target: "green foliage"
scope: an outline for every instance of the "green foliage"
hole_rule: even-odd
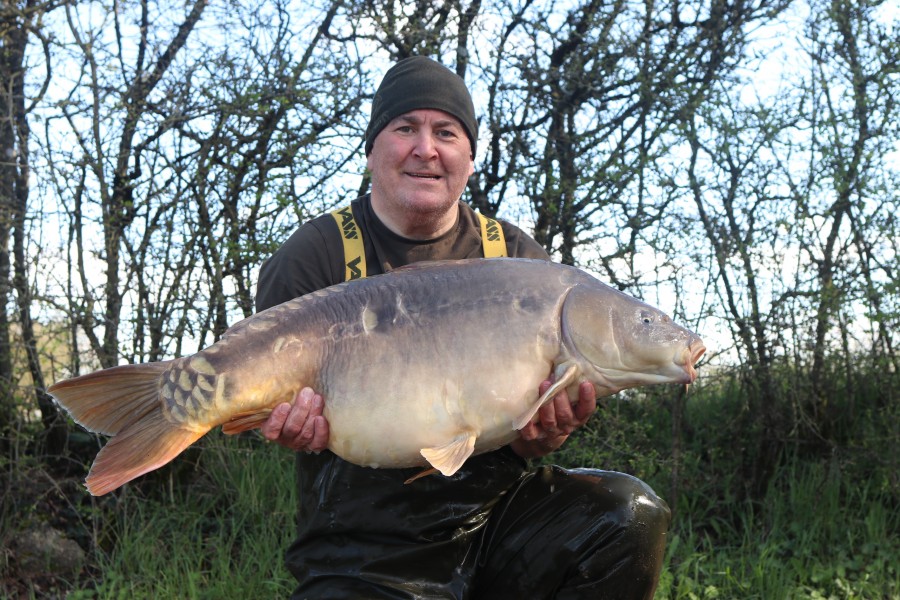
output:
[[[97,502],[96,574],[83,582],[68,598],[263,598],[287,597],[294,583],[285,570],[281,556],[294,533],[295,499],[291,453],[250,436],[236,440],[213,434],[203,444],[194,472],[186,474],[196,481],[185,485],[177,480],[186,476],[173,468],[167,472],[167,481],[152,490],[147,483],[128,486],[114,498]]]
[[[687,523],[676,520],[658,598],[896,598],[900,591],[900,575],[897,568],[900,551],[896,538],[900,523],[895,513],[888,508],[892,497],[884,490],[852,480],[852,474],[840,473],[835,465],[812,464],[792,458],[779,472],[778,479],[761,510],[748,505],[732,506],[738,524],[701,532]]]

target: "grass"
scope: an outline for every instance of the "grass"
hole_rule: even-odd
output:
[[[830,465],[806,464],[794,459],[779,472],[774,486],[760,509],[745,505],[736,526],[723,521],[695,524],[689,514],[676,521],[657,598],[686,599],[725,598],[758,599],[900,599],[900,548],[897,535],[900,530],[900,516],[887,505],[894,502],[872,483],[858,485],[841,476]]]
[[[676,515],[657,598],[662,599],[886,599],[900,598],[900,515],[884,487],[875,482],[853,482],[837,464],[806,463],[797,458],[788,460],[780,470],[762,507],[711,507],[684,492],[682,510]],[[161,498],[141,498],[127,491],[112,504],[98,508],[109,520],[97,541],[97,574],[80,582],[69,598],[164,598],[287,597],[293,583],[281,564],[281,555],[293,532],[293,500],[291,458],[279,448],[246,441],[214,438],[206,447],[201,465],[206,476],[185,488],[172,484]]]
[[[142,497],[126,488],[114,501],[97,503],[96,509],[107,520],[95,541],[97,568],[93,575],[77,585],[80,589],[67,596],[72,599],[167,598],[287,598],[294,582],[283,566],[281,557],[294,532],[295,497],[291,454],[283,449],[248,439],[228,439],[214,433],[202,446],[195,471],[186,474],[172,468],[160,482],[161,492]],[[185,486],[179,479],[192,478],[197,472],[201,476]]]
[[[633,402],[610,402],[553,460],[568,466],[585,464],[629,472],[645,480],[673,506],[673,522],[657,599],[731,599],[900,600],[900,501],[896,473],[898,406],[891,402],[845,425],[865,434],[830,446],[826,453],[799,443],[787,446],[765,496],[761,501],[742,500],[740,413],[743,405],[739,396],[722,396],[720,388],[711,392],[701,389],[687,401],[677,453],[672,434],[672,404],[665,391]]]

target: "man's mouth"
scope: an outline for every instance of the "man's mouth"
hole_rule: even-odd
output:
[[[425,173],[407,172],[406,174],[414,178],[429,180],[436,180],[440,179],[440,175]]]

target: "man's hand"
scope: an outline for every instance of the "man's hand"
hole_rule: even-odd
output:
[[[582,382],[579,387],[577,401],[573,404],[565,390],[560,391],[553,399],[545,403],[539,410],[535,419],[519,431],[521,436],[510,444],[513,451],[523,458],[535,458],[543,456],[559,448],[573,431],[587,422],[596,409],[596,401],[594,387],[590,382]],[[552,384],[552,379],[547,379],[540,385],[539,392],[542,396]]]
[[[292,404],[282,403],[275,407],[267,421],[259,428],[265,438],[293,450],[309,452],[319,452],[327,447],[329,432],[328,422],[322,414],[324,403],[322,396],[315,393],[311,388],[305,387],[297,394]]]

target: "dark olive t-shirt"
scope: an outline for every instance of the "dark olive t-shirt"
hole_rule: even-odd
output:
[[[424,581],[440,581],[449,572],[465,572],[461,565],[477,560],[478,552],[472,551],[494,504],[526,473],[526,462],[507,447],[470,458],[451,478],[436,474],[403,483],[423,469],[375,469],[352,464],[327,451],[316,454],[298,453],[296,463],[299,504],[297,537],[286,553],[286,564],[305,590],[350,581],[362,587],[367,570],[407,572],[414,558],[415,570]],[[330,215],[323,215],[301,226],[261,268],[256,306],[260,310],[344,281],[343,243],[336,222]],[[431,241],[408,240],[390,231],[374,214],[368,195],[352,202],[354,216],[363,234],[368,276],[375,275],[418,261],[483,257],[480,223],[474,210],[460,201],[458,223],[445,235]],[[550,260],[546,251],[514,225],[501,221],[509,256]],[[468,585],[460,574],[459,581],[441,583],[451,589]],[[444,565],[448,559],[461,568]]]
[[[328,213],[303,224],[261,267],[255,307],[259,311],[328,286],[343,282],[345,272],[342,241],[336,221]],[[465,203],[458,203],[459,216],[455,226],[440,238],[424,241],[412,240],[399,236],[387,228],[373,212],[369,196],[351,202],[354,216],[363,233],[368,275],[376,275],[407,264],[431,260],[446,260],[483,257],[480,223],[474,210]],[[500,220],[506,242],[508,256],[549,260],[549,256],[540,245],[514,225]]]

